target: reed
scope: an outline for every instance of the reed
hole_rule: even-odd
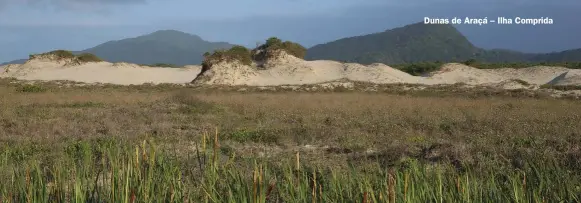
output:
[[[1,155],[0,202],[240,202],[255,203],[278,202],[415,202],[481,202],[485,201],[504,202],[579,202],[581,197],[580,173],[567,170],[555,162],[537,162],[530,160],[522,170],[502,171],[492,168],[460,172],[449,166],[413,162],[402,168],[385,168],[378,165],[372,170],[353,167],[347,172],[331,168],[301,167],[300,153],[296,152],[296,159],[281,167],[262,160],[236,161],[235,155],[226,160],[220,158],[218,132],[214,136],[209,146],[204,144],[208,135],[201,136],[201,148],[194,148],[191,153],[197,155],[192,160],[199,163],[188,163],[170,150],[160,150],[154,142],[148,140],[132,145],[117,141],[105,142],[81,141],[63,149],[65,155],[56,162],[46,162],[39,160],[12,161],[8,152]],[[252,166],[250,171],[241,166]]]

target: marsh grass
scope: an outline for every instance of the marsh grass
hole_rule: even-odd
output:
[[[458,202],[579,202],[581,161],[581,105],[578,101],[513,95],[508,97],[492,94],[474,93],[448,87],[429,93],[398,93],[400,87],[378,92],[293,92],[289,91],[245,92],[164,85],[79,87],[59,88],[60,84],[40,85],[48,91],[31,93],[17,91],[19,85],[6,81],[0,88],[0,202],[319,202]]]
[[[218,132],[213,135],[205,134],[188,153],[187,157],[176,155],[175,151],[160,148],[151,140],[131,144],[109,139],[72,142],[60,150],[62,155],[56,163],[38,159],[14,159],[19,153],[19,147],[4,147],[0,157],[1,169],[0,202],[280,202],[544,202],[548,201],[565,202],[577,202],[581,200],[581,181],[579,173],[566,170],[556,162],[538,162],[534,160],[526,160],[526,167],[519,170],[498,170],[494,168],[478,168],[461,172],[447,165],[431,165],[412,160],[398,167],[384,168],[378,164],[365,170],[352,166],[345,170],[309,166],[302,164],[299,151],[294,159],[279,166],[259,159],[255,159],[238,162],[236,155],[220,159]]]

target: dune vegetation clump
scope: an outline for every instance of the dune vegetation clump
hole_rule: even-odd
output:
[[[76,55],[76,59],[80,62],[102,62],[103,60],[97,56],[93,54],[89,53],[83,53],[77,56]]]
[[[286,52],[286,53],[301,59],[304,59],[307,49],[300,44],[289,41],[283,41],[275,37],[270,37],[266,42],[266,43],[258,47],[252,51],[252,55],[254,60],[259,61],[263,61],[269,58],[276,57],[279,52],[282,51]]]
[[[243,46],[234,46],[227,50],[218,50],[211,54],[207,51],[204,55],[205,58],[202,63],[203,69],[206,69],[217,63],[222,62],[230,62],[237,61],[245,65],[252,65],[252,58],[250,54],[250,50]]]
[[[155,63],[153,64],[144,64],[141,66],[156,67],[173,68],[180,68],[180,66],[174,64],[164,63]]]
[[[243,46],[234,46],[227,50],[217,50],[212,53],[206,52],[204,55],[204,59],[202,63],[203,68],[202,71],[209,69],[211,66],[220,62],[230,62],[237,61],[244,65],[252,65],[253,61],[263,61],[269,58],[275,57],[282,51],[301,59],[305,58],[306,52],[306,48],[301,45],[300,44],[288,41],[284,42],[276,37],[272,37],[265,41],[267,42],[252,50],[250,50]]]
[[[48,59],[60,61],[61,60],[69,60],[79,64],[81,63],[92,62],[102,62],[103,60],[97,56],[93,54],[89,53],[82,53],[78,55],[73,54],[71,51],[65,50],[57,50],[53,51],[47,52],[46,53],[30,55],[29,58],[30,60],[43,58]]]
[[[67,59],[74,59],[75,57],[75,56],[71,51],[63,50],[56,50],[45,53],[39,54],[34,54],[29,56],[29,59],[35,59],[43,57],[56,57],[54,58],[58,60]]]

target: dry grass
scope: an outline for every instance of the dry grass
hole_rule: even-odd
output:
[[[219,129],[220,157],[227,160],[235,155],[239,171],[254,170],[242,160],[257,158],[276,167],[285,167],[282,163],[292,163],[296,152],[301,151],[301,164],[314,168],[331,168],[338,171],[354,166],[362,170],[378,166],[382,168],[404,167],[417,162],[430,165],[436,164],[454,167],[458,171],[471,171],[477,174],[482,169],[508,172],[518,178],[521,170],[530,170],[529,161],[534,160],[538,167],[550,168],[553,159],[564,172],[581,170],[581,106],[578,100],[563,100],[547,98],[532,98],[526,95],[501,96],[464,90],[456,91],[448,87],[439,90],[441,94],[410,90],[404,94],[399,90],[379,92],[293,92],[289,91],[267,92],[241,92],[170,85],[154,86],[93,86],[58,88],[56,84],[37,85],[44,91],[21,91],[22,87],[4,80],[0,88],[0,145],[5,158],[17,163],[33,160],[44,160],[40,165],[54,163],[66,156],[61,149],[68,149],[72,146],[113,139],[122,143],[139,143],[143,140],[153,140],[162,149],[170,149],[183,163],[171,167],[197,165],[191,153],[200,143],[202,132]]]
[[[574,165],[579,166],[579,147],[581,131],[581,103],[570,100],[519,98],[485,96],[477,98],[468,98],[460,95],[443,97],[394,95],[381,93],[346,92],[340,93],[302,93],[290,92],[268,93],[246,93],[211,91],[201,91],[183,87],[168,87],[160,90],[137,87],[124,87],[100,88],[94,87],[50,88],[45,92],[17,92],[18,87],[6,86],[0,88],[0,139],[4,142],[31,142],[56,146],[64,140],[106,137],[117,137],[129,140],[138,140],[149,136],[164,142],[186,147],[190,140],[198,139],[203,130],[219,128],[221,138],[228,140],[223,147],[225,151],[250,156],[262,155],[277,159],[293,151],[303,149],[306,144],[310,150],[305,157],[314,163],[341,165],[346,157],[357,159],[371,153],[389,165],[407,157],[412,157],[430,161],[450,161],[465,164],[488,164],[509,163],[521,156],[557,157],[563,160],[575,157]],[[326,160],[337,159],[335,163]]]

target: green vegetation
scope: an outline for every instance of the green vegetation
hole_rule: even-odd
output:
[[[469,66],[481,69],[487,69],[510,68],[525,68],[539,66],[547,66],[564,67],[574,69],[581,69],[581,62],[557,62],[551,63],[545,62],[535,63],[531,62],[527,63],[526,62],[510,63],[490,63],[480,62],[474,59],[470,59],[463,62],[458,61],[457,63],[461,63]],[[435,71],[439,70],[445,63],[437,61],[439,62],[423,62],[413,63],[399,64],[395,64],[389,65],[392,67],[403,71],[412,75],[419,76]]]
[[[283,41],[275,37],[270,37],[272,38],[267,39],[266,43],[258,47],[252,51],[252,55],[254,60],[261,61],[265,60],[278,54],[279,51],[283,51],[300,59],[304,59],[306,52],[306,48],[299,44],[294,42],[288,41],[283,42]]]
[[[258,159],[242,161],[244,168],[235,163],[238,157],[232,155],[222,160],[219,139],[204,136],[189,153],[188,159],[178,155],[176,150],[162,149],[148,140],[137,144],[122,143],[109,139],[72,142],[61,149],[59,159],[49,161],[28,157],[34,148],[3,146],[4,153],[0,155],[0,178],[4,182],[0,186],[0,202],[198,202],[403,202],[541,202],[549,201],[576,202],[581,200],[581,178],[578,172],[567,171],[564,167],[554,163],[526,159],[521,170],[503,171],[496,168],[481,168],[476,171],[467,170],[459,171],[453,167],[425,164],[412,160],[407,160],[398,167],[389,169],[376,165],[363,170],[351,165],[347,170],[313,167],[302,163],[300,153],[296,153],[295,160],[276,165]]]
[[[83,53],[76,56],[76,57],[78,61],[83,62],[101,62],[104,61],[95,55],[90,53]]]
[[[392,67],[400,70],[407,73],[415,76],[419,76],[435,71],[439,70],[443,64],[444,63],[435,62],[437,63],[422,63],[402,64],[392,65]]]
[[[471,65],[471,66],[482,69],[486,69],[507,68],[524,68],[538,66],[553,66],[564,67],[574,69],[581,69],[581,62],[522,62],[518,63],[478,63]]]
[[[79,63],[94,62],[100,62],[104,61],[95,55],[90,53],[82,53],[78,55],[73,54],[71,51],[63,50],[56,50],[50,52],[39,54],[34,55],[30,55],[30,59],[34,59],[38,57],[43,57],[48,56],[55,57],[56,60],[60,60],[69,59]]]
[[[272,57],[280,51],[284,51],[287,53],[300,58],[304,58],[305,52],[306,54],[306,49],[299,44],[288,41],[282,42],[279,38],[272,37],[267,40],[266,43],[252,50],[249,50],[245,47],[241,46],[234,46],[227,50],[216,50],[211,54],[207,52],[203,54],[205,58],[201,65],[204,67],[202,72],[206,70],[214,64],[223,61],[238,61],[245,65],[251,65],[254,60],[260,61]]]
[[[245,47],[241,46],[234,46],[227,50],[218,50],[211,54],[207,53],[204,54],[205,58],[203,62],[202,61],[202,66],[206,69],[219,62],[225,61],[228,62],[237,61],[245,65],[252,65],[252,59],[250,54],[250,50]]]
[[[563,91],[580,90],[581,90],[581,86],[575,85],[559,85],[543,84],[545,85],[541,85],[540,88],[549,89],[554,89]]]
[[[16,89],[17,92],[28,93],[34,93],[45,92],[46,90],[46,89],[39,85],[29,84],[25,84],[23,85],[19,85]]]
[[[179,68],[181,67],[173,64],[159,63],[156,63],[152,64],[146,64],[142,66],[157,67],[175,68]]]
[[[245,93],[220,87],[209,89],[176,85],[106,86],[66,86],[61,83],[34,84],[48,91],[31,94],[20,90],[13,80],[1,79],[0,87],[0,202],[369,202],[579,202],[581,197],[581,129],[580,125],[581,105],[577,100],[549,99],[529,96],[522,90],[506,93],[483,92],[472,89],[431,86],[421,90],[400,90],[415,86],[381,85],[354,88],[376,87],[378,92],[306,92],[278,91],[269,93],[253,92],[250,86]]]
[[[52,56],[56,57],[57,60],[66,59],[70,59],[75,58],[75,56],[71,51],[63,50],[54,50],[56,51],[52,51],[45,53],[35,55],[31,55],[30,54],[29,59],[33,59],[37,57],[48,56]]]
[[[579,67],[581,60],[581,49],[570,50],[561,52],[542,54],[531,54],[499,49],[487,50],[475,46],[452,25],[430,25],[422,22],[389,30],[379,33],[345,38],[324,44],[317,45],[308,49],[306,59],[311,60],[331,60],[352,62],[366,64],[376,63],[393,64],[421,63],[438,61],[445,62],[474,62],[478,61],[488,63],[534,63],[549,62],[553,63],[576,62],[575,66]]]

